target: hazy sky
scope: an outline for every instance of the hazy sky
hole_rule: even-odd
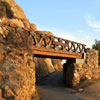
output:
[[[15,0],[23,9],[27,17],[30,21],[32,23],[36,24],[39,30],[44,30],[53,32],[55,36],[63,37],[63,38],[80,42],[87,44],[89,47],[93,44],[95,39],[99,40],[100,38],[100,0]]]

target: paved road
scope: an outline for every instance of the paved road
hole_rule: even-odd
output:
[[[62,81],[62,71],[58,71],[60,72],[55,72],[48,76],[44,78],[40,81],[39,81],[37,85],[38,87],[38,92],[40,96],[41,100],[85,100],[75,95],[75,93],[74,93],[69,89],[63,86]]]

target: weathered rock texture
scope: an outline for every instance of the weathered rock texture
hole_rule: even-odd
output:
[[[43,58],[36,58],[35,56],[34,60],[36,65],[36,76],[37,80],[41,79],[42,77],[46,76],[55,71],[61,70],[62,68],[61,60],[57,59]]]
[[[13,28],[8,25],[2,25],[0,28],[0,94],[1,98],[2,98],[5,100],[31,100],[32,96],[33,97],[35,90],[35,63],[33,63],[33,55],[30,47],[32,46],[32,39],[26,31],[24,31],[24,35],[22,31],[21,30],[21,34],[17,29],[18,28]]]
[[[62,62],[61,64],[62,60],[58,59],[52,59],[52,63],[54,67],[55,70],[58,71],[62,69]]]
[[[51,62],[51,59],[45,58],[34,58],[34,60],[36,64],[36,76],[37,80],[38,80],[43,77],[46,76],[55,71],[53,66]]]
[[[64,64],[64,79],[67,85],[72,86],[73,87],[77,85],[81,82],[85,80],[97,79],[100,78],[100,67],[98,65],[98,51],[91,49],[87,49],[86,56],[86,63],[82,64],[68,63]]]
[[[88,65],[94,68],[94,67],[98,67],[99,61],[99,56],[98,51],[97,51],[93,49],[88,49],[87,51],[86,62]]]
[[[5,1],[6,2],[10,5],[11,9],[14,13],[14,17],[21,19],[26,19],[26,17],[23,10],[16,4],[14,0],[2,0],[0,1]]]
[[[23,10],[16,4],[14,0],[0,0],[9,4],[7,5],[10,5],[10,9],[13,13],[13,17],[9,18],[8,18],[7,14],[4,15],[2,21],[2,23],[8,23],[6,22],[12,23],[17,25],[17,26],[30,28],[31,24],[30,26],[30,23],[26,17]],[[0,8],[2,8],[2,7],[6,9],[2,12],[6,13],[9,13],[11,11],[7,12],[7,10],[6,6],[2,6],[1,4]]]

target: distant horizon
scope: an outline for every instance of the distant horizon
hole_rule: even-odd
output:
[[[37,25],[38,30],[50,31],[56,36],[64,38],[70,40],[86,44],[88,46],[86,47],[91,47],[94,43],[96,39],[99,40],[100,38],[100,15],[99,11],[100,7],[100,0],[86,0],[82,1],[78,0],[69,0],[71,1],[66,0],[60,1],[62,0],[49,0],[51,1],[44,0],[40,1],[42,0],[32,1],[33,0],[27,1],[23,1],[15,0],[18,5],[23,9],[25,13],[27,18],[28,18],[30,22]]]

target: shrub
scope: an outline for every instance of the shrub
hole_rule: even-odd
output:
[[[95,42],[92,46],[92,48],[99,51],[99,66],[100,64],[100,40],[95,40]]]

